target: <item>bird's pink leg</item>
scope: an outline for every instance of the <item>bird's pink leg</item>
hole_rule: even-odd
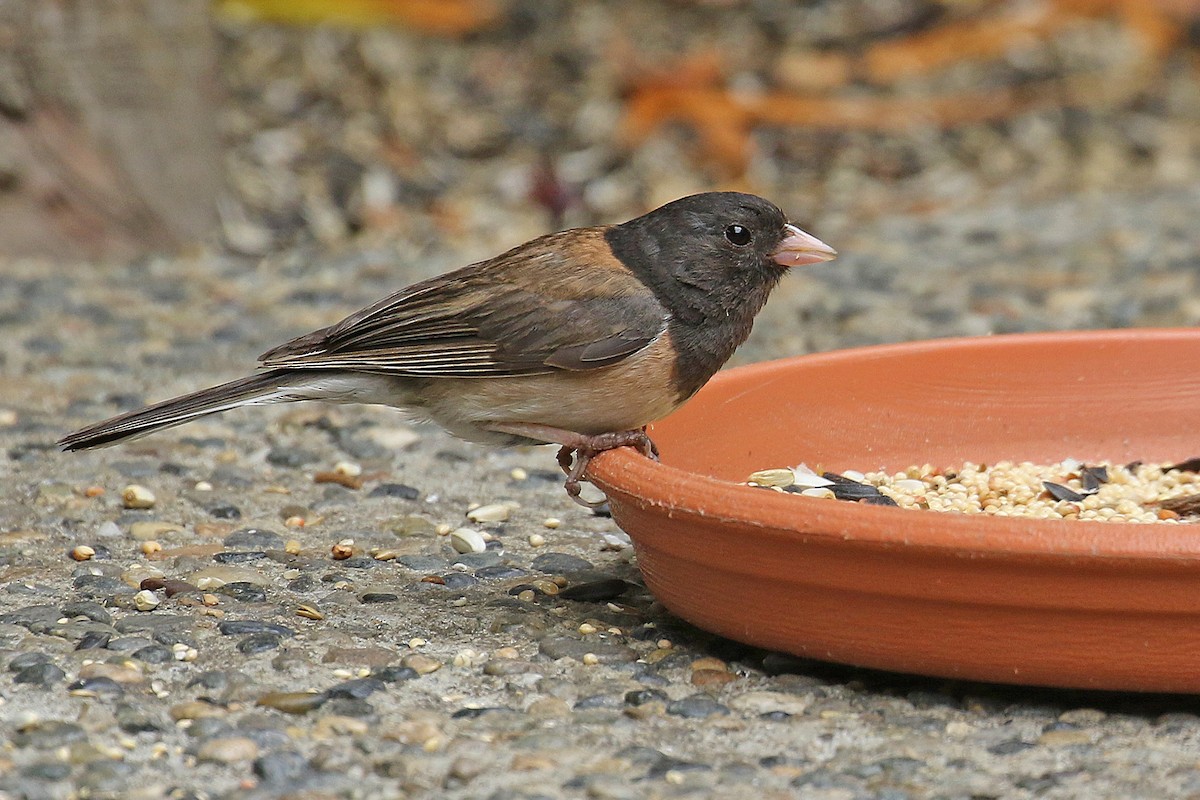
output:
[[[568,495],[577,503],[589,508],[596,508],[603,505],[604,501],[594,503],[580,498],[580,484],[588,464],[593,457],[604,451],[626,446],[635,447],[648,458],[658,461],[658,450],[645,432],[645,428],[591,435],[574,432],[538,424],[526,423],[500,423],[488,427],[492,430],[561,445],[557,458],[559,465],[567,476],[564,487]]]

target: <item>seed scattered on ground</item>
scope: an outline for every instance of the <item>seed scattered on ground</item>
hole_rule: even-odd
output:
[[[871,503],[895,504],[903,508],[1001,516],[1024,516],[1033,518],[1145,523],[1150,522],[1178,523],[1200,520],[1200,473],[1190,469],[1192,460],[1168,466],[1135,462],[1125,465],[1101,464],[1088,465],[1071,458],[1055,464],[1003,461],[988,465],[966,462],[959,468],[937,469],[928,464],[910,467],[895,473],[846,471],[840,474],[826,472],[819,477],[829,482],[824,486],[797,491],[797,487],[813,481],[801,479],[787,487],[771,486],[755,478],[786,471],[801,476],[817,474],[803,465],[790,470],[764,470],[754,473],[746,483],[787,492]]]
[[[535,533],[530,535],[528,538],[528,542],[531,547],[540,547],[545,545],[546,541],[544,536]]]
[[[324,619],[324,614],[314,606],[309,604],[301,604],[297,607],[296,614],[299,616],[314,620],[320,620]]]
[[[440,536],[447,535],[453,530],[453,527],[447,523],[438,523],[435,527],[435,533]]]
[[[556,529],[560,527],[562,523],[560,519],[554,517],[550,517],[545,519],[542,524],[544,528],[551,529]]]
[[[132,484],[122,489],[122,500],[125,508],[134,509],[145,509],[152,508],[156,502],[156,498],[152,491],[146,487],[136,484]]]
[[[136,593],[134,597],[134,604],[138,611],[151,611],[158,607],[161,601],[153,591],[146,589]]]
[[[525,481],[528,477],[528,472],[524,469],[520,467],[515,467],[510,472],[511,479],[515,481]]]
[[[153,540],[142,542],[140,549],[142,553],[148,556],[161,552],[163,548],[159,542]]]
[[[353,475],[333,470],[335,471],[323,471],[315,473],[313,477],[314,482],[320,484],[325,484],[327,483],[340,485],[346,488],[356,490],[362,488],[363,484],[363,479],[357,475]]]
[[[500,503],[494,503],[495,504],[482,505],[467,512],[467,518],[474,522],[500,522],[508,520],[510,516],[511,510],[509,505]]]
[[[331,555],[334,560],[344,560],[354,556],[354,540],[350,539],[344,539],[333,545],[331,549]]]
[[[106,493],[103,487],[93,485],[85,488],[84,493],[84,497],[93,498],[101,496]]]
[[[96,552],[93,547],[86,545],[78,545],[70,550],[70,557],[77,561],[86,561],[91,559],[95,556]]]
[[[475,553],[483,553],[486,549],[486,543],[479,531],[469,528],[459,528],[452,531],[449,536],[451,547],[460,554]]]

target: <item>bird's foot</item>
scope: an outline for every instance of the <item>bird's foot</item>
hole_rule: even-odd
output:
[[[515,423],[492,426],[493,430],[562,445],[556,459],[567,478],[563,486],[569,497],[578,504],[591,509],[602,507],[608,500],[590,501],[581,496],[581,483],[585,481],[586,468],[593,457],[605,451],[625,446],[634,447],[647,457],[657,461],[659,457],[658,449],[646,432],[645,428],[591,435],[576,433],[547,426]]]

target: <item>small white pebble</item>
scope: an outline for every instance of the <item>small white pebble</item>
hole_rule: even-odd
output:
[[[460,554],[475,553],[483,553],[486,549],[486,544],[479,531],[469,528],[458,528],[449,533],[451,547]]]

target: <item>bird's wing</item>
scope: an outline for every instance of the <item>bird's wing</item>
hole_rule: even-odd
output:
[[[329,327],[301,336],[260,356],[264,368],[344,369],[402,376],[455,377],[490,377],[540,374],[558,370],[581,371],[613,365],[647,346],[665,331],[668,315],[649,289],[613,257],[598,234],[580,230],[540,238],[494,259],[413,285]]]

